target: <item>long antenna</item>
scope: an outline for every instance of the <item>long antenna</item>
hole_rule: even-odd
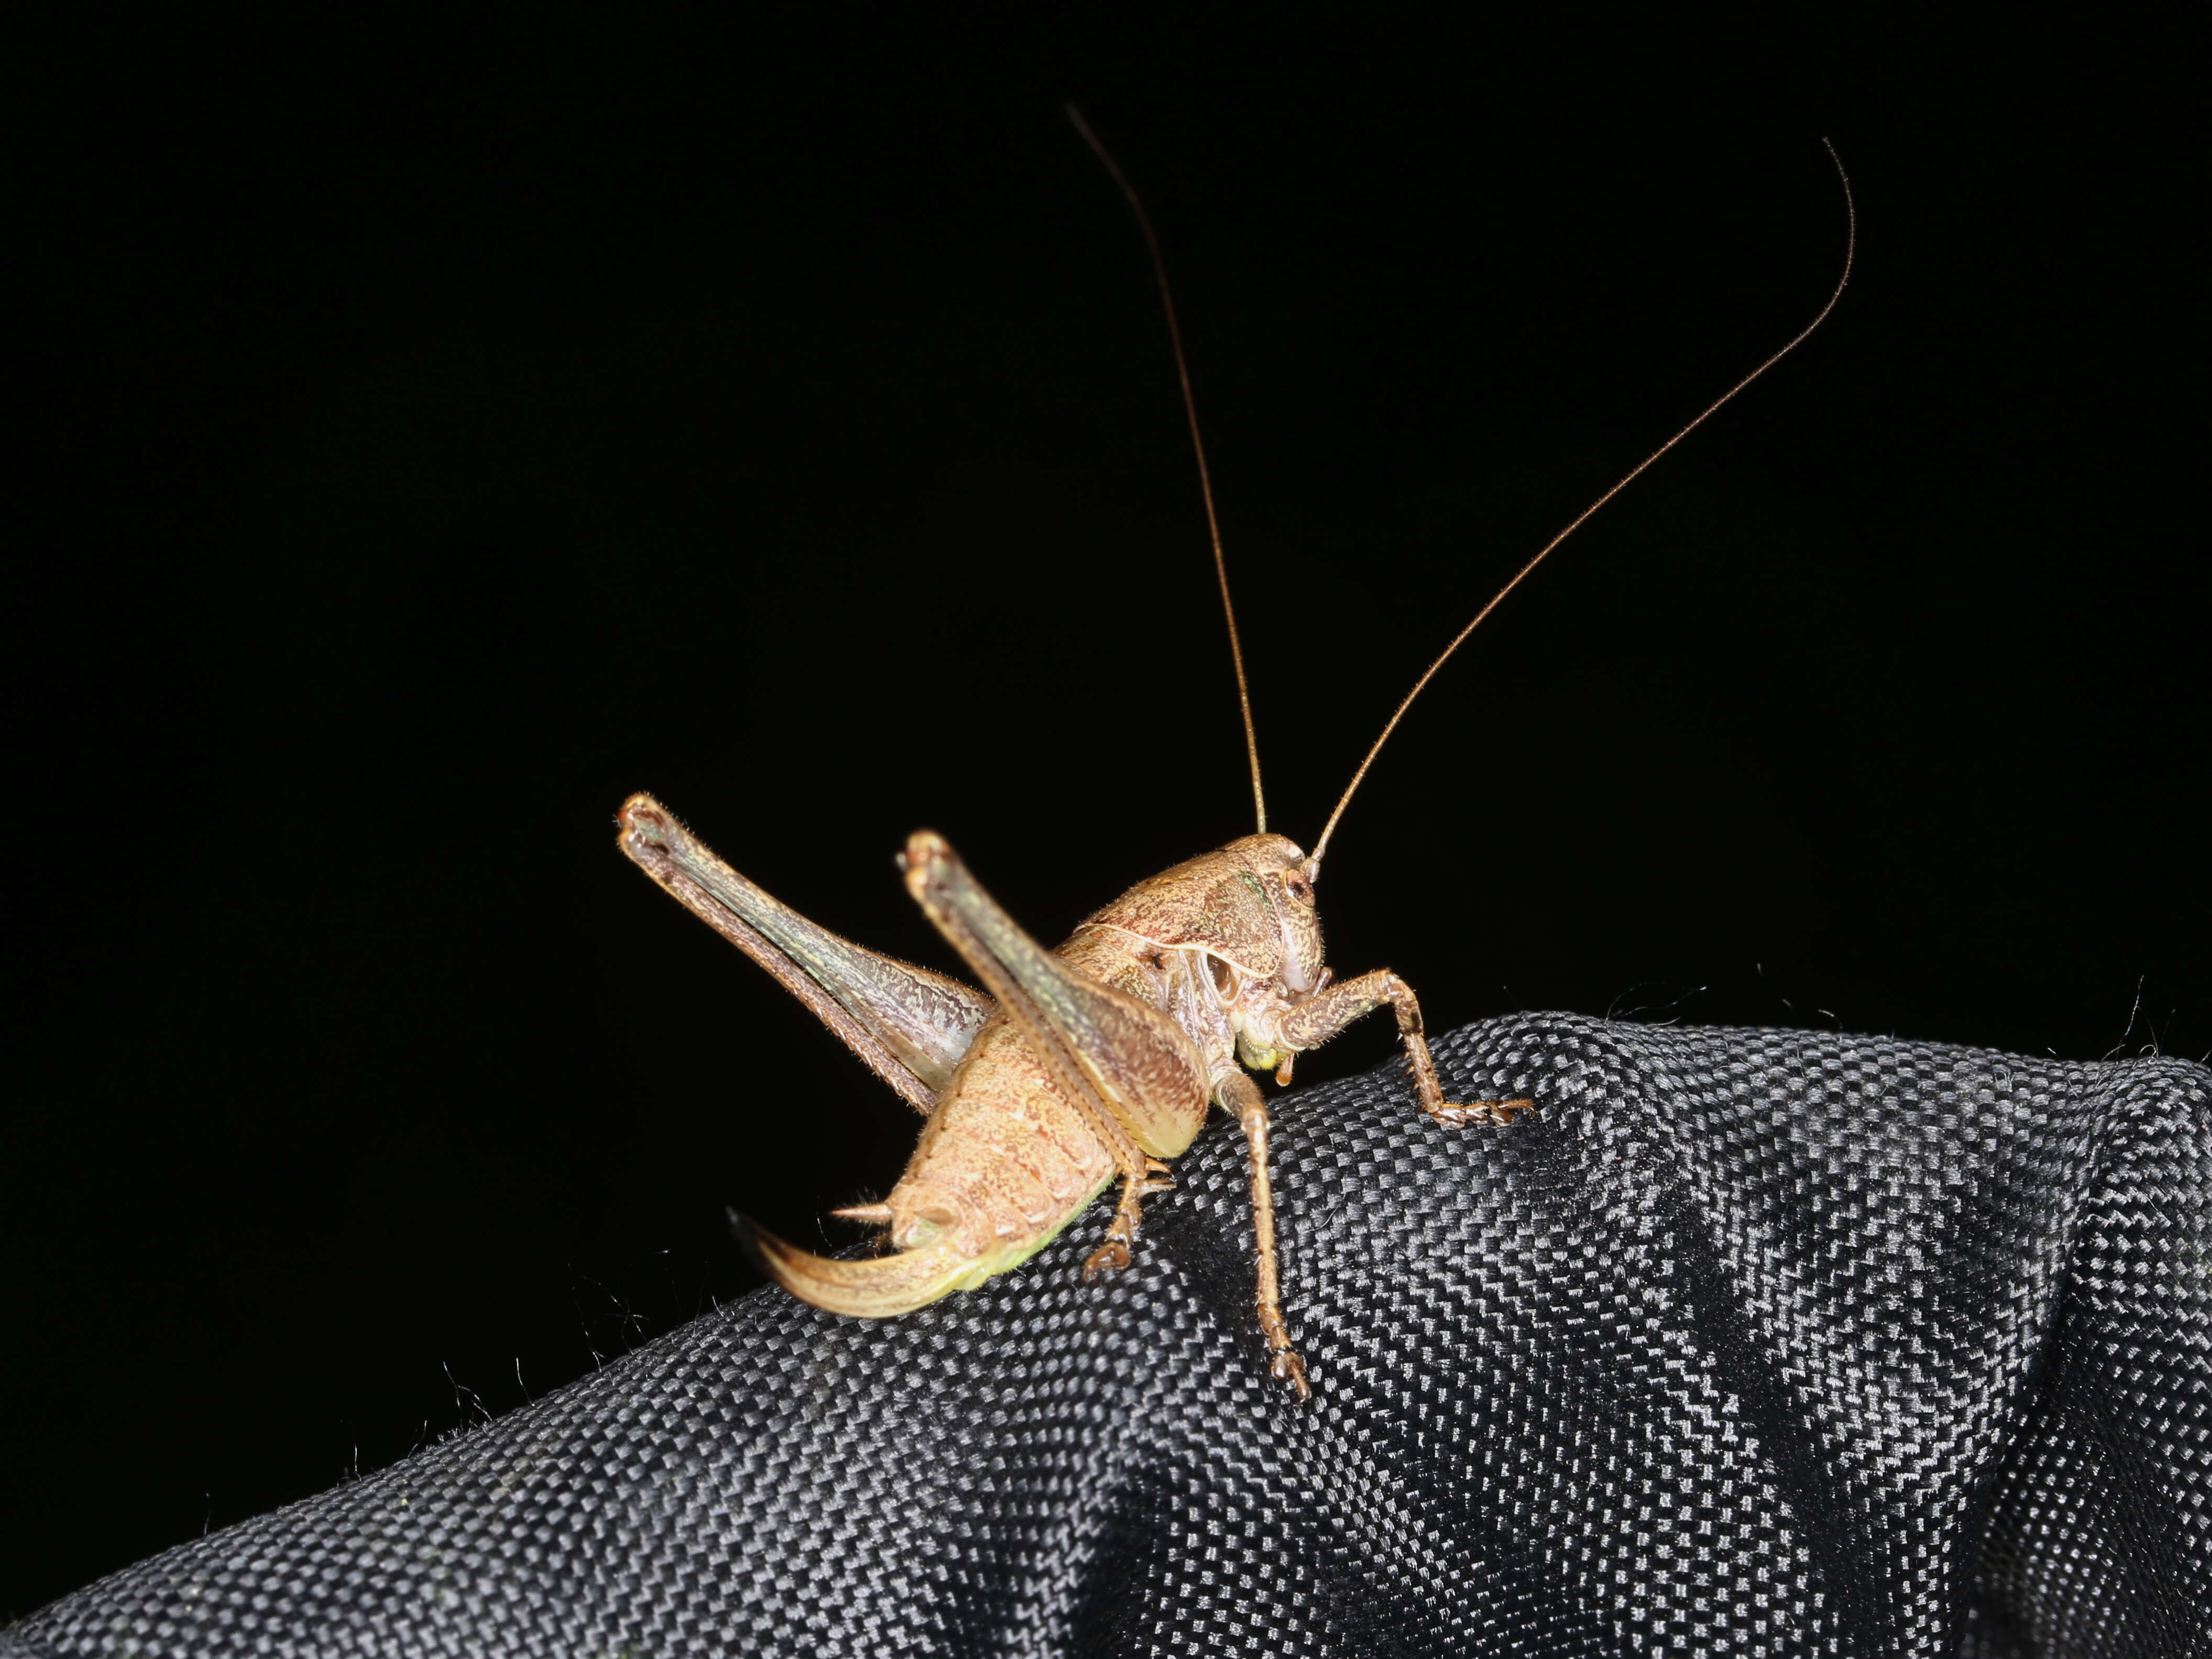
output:
[[[1250,769],[1257,830],[1265,832],[1267,821],[1254,719],[1206,459],[1174,302],[1161,251],[1141,199],[1073,102],[1064,106],[1072,124],[1109,173],[1132,208],[1146,244],[1164,310],[1196,462],[1231,650]]]
[[[1824,322],[1840,299],[1850,274],[1856,249],[1856,211],[1848,176],[1831,141],[1821,140],[1836,167],[1844,194],[1847,219],[1847,246],[1843,270],[1825,305],[1804,328],[1643,460],[1597,499],[1532,557],[1466,625],[1425,672],[1396,708],[1361,763],[1328,819],[1307,861],[1310,877],[1317,874],[1320,860],[1340,819],[1372,763],[1413,702],[1466,639],[1547,556],[1609,501],[1802,342]]]

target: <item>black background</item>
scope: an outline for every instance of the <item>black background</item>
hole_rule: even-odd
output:
[[[1249,829],[1233,696],[1165,338],[1132,224],[1058,110],[1079,98],[1149,197],[1176,276],[1243,612],[1275,827],[1309,840],[1364,744],[1425,659],[1537,544],[1816,310],[1843,252],[1830,135],[1859,191],[1862,266],[1828,329],[1596,520],[1503,608],[1418,710],[1345,823],[1320,890],[1337,968],[1397,967],[1440,1028],[1517,1008],[1863,1030],[2077,1056],[2212,1048],[2207,902],[2198,154],[2171,41],[2052,39],[1958,52],[1905,35],[1611,41],[1592,19],[1545,45],[1300,14],[1166,33],[1080,13],[890,37],[873,15],[821,12],[803,38],[707,10],[611,19],[529,9],[457,20],[73,21],[13,51],[15,549],[6,562],[9,1094],[0,1143],[0,1614],[519,1403],[753,1282],[722,1231],[725,1204],[815,1240],[822,1212],[894,1180],[915,1121],[792,1003],[616,855],[611,812],[649,787],[734,863],[817,919],[887,950],[950,966],[898,888],[889,854],[917,823],[943,829],[1005,902],[1048,939],[1137,878]],[[1314,1058],[1310,1076],[1377,1064],[1387,1021]]]

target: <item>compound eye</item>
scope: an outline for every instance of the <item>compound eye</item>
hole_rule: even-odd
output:
[[[1311,904],[1313,901],[1312,888],[1305,878],[1296,872],[1290,872],[1285,878],[1285,889],[1291,897],[1304,904]]]

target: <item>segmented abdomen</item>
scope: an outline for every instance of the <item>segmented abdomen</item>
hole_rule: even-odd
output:
[[[1065,1101],[1024,1036],[1001,1014],[994,1014],[978,1033],[926,1127],[905,1174],[889,1196],[892,1243],[903,1249],[945,1238],[973,1259],[1012,1251],[1024,1257],[1049,1240],[1112,1180],[1115,1163],[1076,1108]]]

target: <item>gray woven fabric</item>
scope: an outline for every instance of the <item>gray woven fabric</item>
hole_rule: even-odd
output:
[[[1018,1273],[898,1322],[849,1322],[768,1291],[695,1322],[532,1407],[337,1489],[170,1551],[52,1605],[0,1638],[5,1655],[677,1656],[736,1653],[2185,1654],[2212,1620],[2212,1077],[2177,1060],[2082,1065],[1832,1034],[1656,1029],[1534,1015],[1466,1029],[1437,1045],[1454,1097],[1533,1095],[1542,1109],[1509,1129],[1443,1130],[1419,1116],[1395,1068],[1285,1098],[1275,1139],[1286,1307],[1317,1393],[1304,1408],[1268,1377],[1253,1317],[1241,1139],[1218,1121],[1177,1167],[1178,1192],[1152,1200],[1138,1265],[1100,1286],[1078,1282],[1104,1207]]]

